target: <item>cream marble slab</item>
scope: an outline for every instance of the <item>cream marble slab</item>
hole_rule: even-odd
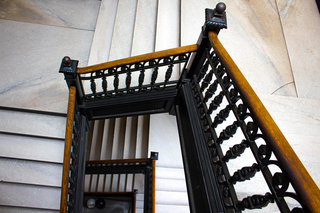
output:
[[[134,26],[136,12],[137,0],[119,0],[117,9],[117,13],[115,21],[113,34],[110,52],[109,61],[114,60],[122,58],[130,57],[131,53],[132,41],[133,36]]]
[[[157,24],[156,35],[155,47],[155,51],[166,50],[166,49],[175,48],[180,46],[180,1],[176,0],[159,0],[158,3]],[[171,80],[175,80],[179,79],[180,74],[179,70],[179,66],[175,65],[172,73]],[[164,68],[159,68],[159,76],[156,82],[163,82],[166,70],[165,66]]]
[[[89,58],[88,65],[92,65],[105,62],[109,60],[109,56],[111,44],[114,25],[117,11],[118,0],[103,0],[100,7],[99,14],[97,20],[95,31],[93,39]]]
[[[180,46],[180,1],[174,0],[159,0],[158,3],[157,27],[156,38],[156,46],[155,51],[163,50],[178,47]]]
[[[156,25],[157,19],[157,0],[139,0],[137,4],[137,8],[135,20],[134,30],[131,55],[132,56],[154,52],[155,48]]]
[[[43,115],[39,114],[22,112],[16,111],[4,110],[0,110],[0,116],[1,120],[0,127],[0,131],[12,133],[17,133],[31,135],[49,137],[60,139],[64,139],[65,135],[65,130],[66,118],[64,117],[48,115]]]
[[[178,131],[175,117],[168,114],[156,114],[152,115],[151,114],[150,123],[149,146],[149,150],[154,151],[159,151],[159,159],[157,162],[157,166],[162,167],[179,168],[183,168],[183,164],[182,159]]]
[[[55,210],[60,210],[60,200],[61,192],[60,188],[54,187],[41,186],[33,185],[25,185],[21,184],[11,183],[0,182],[0,192],[1,196],[0,205],[16,206],[23,207],[28,207],[41,208]]]
[[[71,29],[69,28],[41,25],[5,20],[0,20],[0,26],[1,30],[0,43],[2,50],[0,53],[0,71],[1,75],[0,94],[0,105],[60,112],[66,112],[67,108],[68,91],[63,74],[58,73],[62,58],[67,55],[76,60],[79,60],[82,65],[86,65],[93,35],[93,31]]]
[[[275,1],[262,0],[258,1],[234,0],[226,0],[227,10],[227,15],[228,29],[220,32],[219,38],[224,46],[256,92],[266,94],[274,94],[290,96],[296,96],[291,69],[288,56]],[[199,0],[187,0],[181,2],[181,45],[194,44],[197,40],[205,19],[205,8],[214,8],[219,1]]]
[[[57,187],[61,187],[62,169],[63,165],[59,164],[39,162],[19,160],[15,159],[4,159],[3,157],[0,161],[0,177],[1,181],[7,181],[19,183],[43,185]]]
[[[32,137],[26,137],[15,135],[0,134],[0,156],[2,157],[13,158],[26,159],[40,161],[59,163],[63,163],[64,145],[64,141],[62,140],[48,139]],[[19,149],[16,148],[19,147]],[[47,151],[50,150],[50,152]]]
[[[74,28],[90,30],[94,30],[100,5],[100,1],[96,0],[88,1],[74,1],[52,0],[12,0],[8,1],[0,1],[0,18],[10,20],[47,25],[51,25],[58,26]]]
[[[279,10],[284,33],[288,49],[296,86],[297,87],[298,97],[313,99],[320,99],[320,89],[319,85],[320,75],[319,69],[320,65],[320,16],[315,0],[309,0],[301,1],[297,0],[276,0]]]

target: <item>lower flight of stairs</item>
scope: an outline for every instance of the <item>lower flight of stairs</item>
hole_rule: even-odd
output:
[[[60,203],[60,193],[64,140],[66,115],[62,114],[17,109],[13,108],[1,107],[0,112],[1,121],[0,128],[0,191],[1,195],[0,202],[0,212],[58,212]],[[188,204],[184,172],[182,163],[177,129],[174,116],[163,114],[112,119],[92,122],[92,126],[89,143],[92,148],[88,151],[87,160],[133,158],[148,157],[151,151],[159,152],[159,158],[156,169],[156,212],[190,212]],[[317,184],[320,185],[319,169],[320,165],[320,148],[318,142],[320,138],[320,113],[318,109],[320,101],[289,97],[269,95],[259,95],[262,101]],[[143,186],[137,177],[134,186],[128,186],[127,190],[134,188],[140,190],[137,199],[137,212],[143,212]],[[88,181],[85,190],[89,191]]]

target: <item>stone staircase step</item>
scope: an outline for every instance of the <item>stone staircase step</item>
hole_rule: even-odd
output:
[[[0,133],[0,157],[17,158],[21,159],[42,161],[56,163],[62,163],[63,161],[64,144],[64,140],[60,139],[54,139],[37,137],[22,135],[12,134],[8,134]]]
[[[186,183],[185,180],[169,179],[164,179],[156,178],[156,190],[159,191],[168,191],[183,192],[187,193]]]
[[[1,118],[0,131],[12,133],[16,133],[48,137],[60,139],[64,139],[65,133],[66,117],[62,116],[52,115],[40,113],[30,113],[25,111],[21,111],[5,109],[0,108],[0,116]]]
[[[135,19],[134,28],[134,32],[133,36],[132,45],[131,56],[134,56],[154,52],[155,46],[155,40],[157,21],[157,12],[158,0],[150,0],[148,1],[138,1]]]
[[[166,213],[170,212],[181,213],[190,213],[190,209],[189,206],[185,205],[171,205],[157,204],[156,207],[156,212],[159,213]]]
[[[61,187],[62,169],[62,164],[58,164],[43,162],[24,160],[5,158],[0,158],[0,178],[2,181],[22,183],[29,184],[44,185],[48,186]]]
[[[13,206],[0,206],[0,212],[9,213],[56,213],[61,212],[58,210],[50,210],[42,209],[28,208]]]
[[[164,191],[160,191],[156,190],[156,205],[162,204],[167,205],[175,205],[184,206],[188,206],[188,198],[187,193],[183,192]]]
[[[31,185],[16,183],[0,182],[0,193],[1,195],[0,206],[13,206],[24,207],[35,208],[55,210],[60,210],[60,188],[58,187],[41,186],[37,185]]]
[[[156,177],[160,179],[172,179],[181,180],[185,180],[185,178],[184,169],[180,168],[176,168],[162,167],[157,166],[156,169]]]

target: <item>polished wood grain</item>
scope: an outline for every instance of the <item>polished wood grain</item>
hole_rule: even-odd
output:
[[[69,172],[70,156],[71,146],[72,134],[73,122],[75,105],[76,93],[76,88],[74,87],[70,87],[69,92],[69,98],[68,105],[67,118],[66,127],[65,142],[64,155],[63,166],[62,181],[61,194],[60,211],[61,213],[65,213],[67,208],[68,185]]]
[[[151,159],[147,158],[138,158],[136,159],[123,159],[107,160],[100,160],[88,161],[86,162],[87,166],[89,164],[100,164],[117,163],[124,163],[141,162],[147,162]]]
[[[153,59],[162,58],[170,56],[188,53],[197,51],[198,46],[196,44],[192,45],[191,45],[160,51],[156,52],[127,58],[108,62],[86,67],[76,69],[78,74],[83,74],[93,72],[98,70],[102,70],[114,67],[119,67],[130,64],[134,64],[139,62],[153,60]]]
[[[151,205],[151,212],[154,213],[155,213],[156,199],[156,160],[152,160],[152,187],[151,191],[152,189],[151,202],[152,202]]]
[[[315,183],[301,162],[276,124],[260,100],[243,75],[230,56],[220,42],[215,32],[209,32],[208,35],[213,48],[227,70],[228,74],[240,92],[247,104],[255,120],[266,137],[267,142],[272,148],[277,158],[289,176],[296,191],[300,196],[311,212],[320,212],[320,191]]]

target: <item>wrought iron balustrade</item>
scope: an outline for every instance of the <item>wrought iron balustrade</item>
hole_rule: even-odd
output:
[[[86,117],[80,114],[76,100],[76,87],[70,87],[67,119],[66,130],[65,144],[64,153],[61,196],[60,211],[63,212],[79,212],[82,210],[83,188],[84,174],[85,154],[85,150],[87,137],[88,125]]]
[[[76,68],[77,62],[65,57],[60,70],[65,73],[66,81],[71,90],[77,88],[77,113],[89,120],[101,119],[111,116],[115,117],[164,112],[170,112],[176,114],[186,178],[190,208],[191,212],[241,212],[247,209],[258,209],[266,207],[270,203],[275,203],[280,212],[320,212],[320,191],[263,105],[236,65],[218,40],[217,36],[220,30],[227,27],[225,7],[224,3],[219,3],[214,10],[206,9],[206,21],[197,44],[119,60],[82,68]],[[266,187],[263,192],[254,193],[244,197],[238,185],[254,182],[259,177]],[[183,70],[178,81],[171,80],[172,68],[181,63],[185,63]],[[158,72],[161,67],[166,67],[161,81],[157,80]],[[83,82],[88,85],[89,91],[84,91]],[[68,150],[64,165],[69,163]],[[288,200],[294,201],[294,205],[288,204]],[[145,80],[148,74],[149,81]],[[84,131],[81,127],[78,131]],[[98,89],[97,83],[101,84]]]
[[[150,158],[127,159],[109,160],[87,161],[86,163],[85,174],[90,176],[90,187],[92,180],[92,175],[104,175],[103,187],[102,187],[105,192],[106,174],[112,175],[129,174],[144,174],[144,208],[143,212],[148,213],[155,212],[155,178],[156,160],[158,160],[158,152],[151,152]],[[131,184],[134,188],[134,177]],[[119,179],[117,184],[119,188],[120,180]],[[129,181],[126,178],[125,182]],[[90,190],[91,193],[95,190]],[[98,187],[98,180],[97,182],[97,189]],[[112,184],[109,185],[112,187]],[[134,189],[131,190],[134,191]]]
[[[166,87],[176,85],[180,76],[180,65],[186,64],[189,58],[191,52],[196,50],[196,45],[192,45],[173,49],[129,58],[105,63],[103,64],[86,67],[77,69],[77,73],[80,75],[80,79],[83,85],[90,85],[90,91],[86,91],[84,95],[84,100],[87,101],[94,100],[121,95],[133,94],[155,90],[163,89]],[[178,79],[172,79],[172,74],[176,75]],[[178,69],[174,69],[176,65]],[[96,83],[99,82],[101,86]]]

